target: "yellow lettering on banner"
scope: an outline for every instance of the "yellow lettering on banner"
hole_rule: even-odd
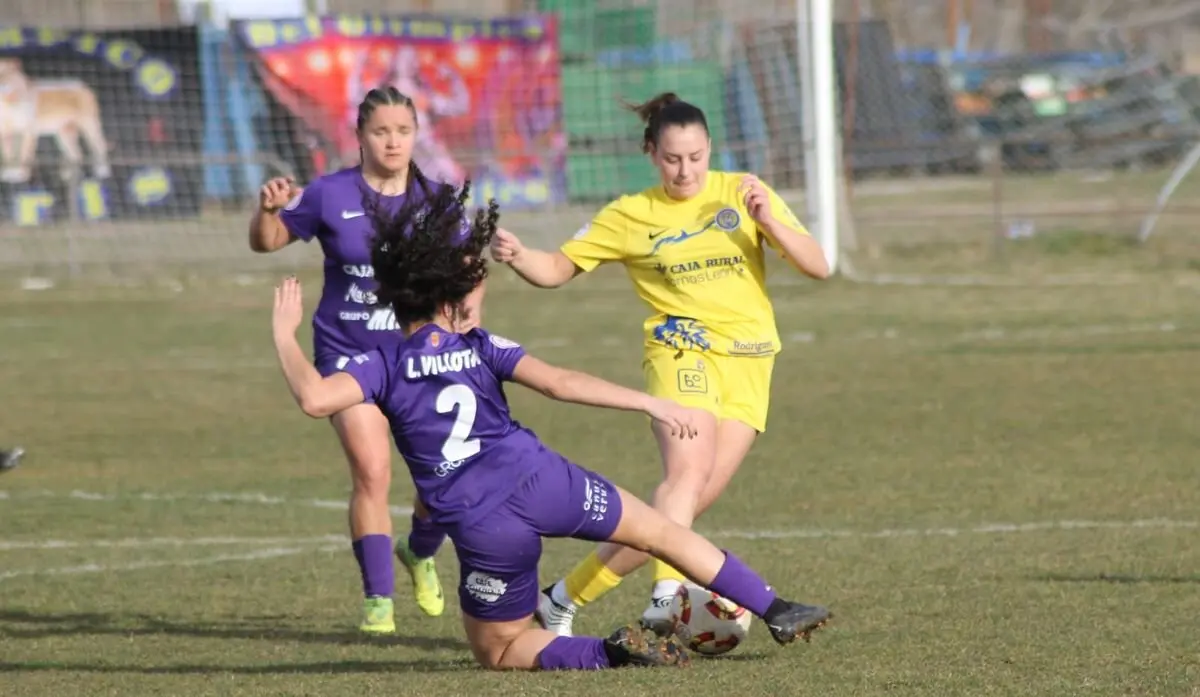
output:
[[[7,27],[0,29],[0,48],[19,48],[23,46],[24,42],[24,38],[21,27]]]
[[[170,93],[176,85],[176,73],[170,65],[159,59],[149,59],[142,63],[136,71],[136,79],[145,91],[152,96],[160,97]]]
[[[409,23],[410,35],[415,38],[443,38],[447,36],[448,28],[445,22],[434,20],[414,20]]]
[[[343,36],[350,38],[356,38],[364,36],[367,32],[367,24],[364,18],[360,17],[346,16],[339,16],[336,22],[337,31]]]
[[[172,192],[171,182],[167,174],[161,167],[150,167],[139,170],[131,176],[130,189],[138,205],[151,205],[165,200]]]
[[[523,37],[527,40],[539,40],[543,38],[544,34],[544,27],[538,22],[531,22],[524,25]]]
[[[95,53],[99,47],[100,41],[96,35],[85,33],[77,36],[74,40],[74,44],[77,51],[86,55],[91,55]]]
[[[550,198],[550,187],[545,181],[539,180],[529,180],[525,183],[524,190],[524,195],[527,202],[535,204],[540,204],[548,202]]]
[[[129,70],[136,66],[144,55],[144,51],[137,44],[122,40],[116,40],[106,45],[104,53],[106,58],[111,65],[123,70]]]
[[[281,43],[286,44],[291,44],[298,43],[304,39],[304,34],[303,27],[293,22],[285,22],[280,26]]]
[[[377,27],[377,33],[379,36],[400,37],[405,36],[405,20],[397,18],[380,19],[376,19]]]
[[[56,28],[47,28],[36,29],[36,41],[38,45],[47,47],[56,45],[62,42],[67,36],[64,31]]]
[[[103,185],[99,180],[89,179],[81,182],[79,189],[80,208],[83,219],[90,221],[101,220],[108,217],[108,208],[104,193]]]
[[[455,22],[451,28],[451,39],[455,41],[460,41],[476,37],[479,33],[476,28],[472,23],[462,22]]]
[[[278,34],[275,23],[270,21],[252,21],[246,24],[246,36],[252,46],[256,48],[266,48],[273,47],[278,41]]]
[[[13,207],[15,223],[20,226],[35,226],[43,222],[47,217],[54,204],[54,198],[48,191],[27,191],[18,193],[14,197],[14,203]]]

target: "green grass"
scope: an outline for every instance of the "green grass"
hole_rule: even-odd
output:
[[[269,282],[195,283],[168,290],[62,286],[46,292],[1,292],[0,441],[18,440],[30,450],[26,464],[0,479],[0,681],[5,695],[111,694],[532,695],[552,694],[925,695],[1197,695],[1196,617],[1200,615],[1200,487],[1196,487],[1200,337],[1196,287],[1146,278],[1135,288],[947,288],[791,283],[774,290],[782,335],[790,338],[775,375],[771,422],[724,498],[697,523],[795,597],[830,604],[838,618],[810,644],[777,648],[760,625],[727,660],[698,660],[691,671],[620,671],[603,674],[490,674],[475,668],[462,641],[455,596],[441,619],[422,617],[398,584],[399,636],[376,642],[355,636],[360,587],[339,508],[349,484],[340,450],[327,423],[307,420],[293,407],[273,361],[268,332]],[[603,272],[559,291],[533,291],[499,271],[492,284],[486,323],[547,359],[637,386],[642,307],[616,275]],[[556,448],[638,492],[650,492],[659,472],[652,440],[639,416],[557,405],[515,387],[509,393],[518,416]],[[650,579],[644,571],[581,616],[579,631],[603,633],[641,613]],[[545,582],[565,572],[590,547],[575,541],[551,541],[541,567]],[[392,502],[406,505],[412,486],[399,469]],[[450,547],[439,558],[449,588],[458,578]]]

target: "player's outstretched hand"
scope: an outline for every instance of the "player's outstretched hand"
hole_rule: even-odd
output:
[[[303,316],[302,289],[299,280],[293,276],[288,276],[275,289],[275,298],[273,314],[273,330],[277,336],[286,335],[294,335],[300,324]]]
[[[770,200],[766,189],[760,180],[755,175],[745,175],[739,185],[739,192],[743,197],[746,208],[750,215],[757,223],[766,224],[771,222]]]
[[[511,263],[524,249],[523,245],[516,235],[502,228],[497,228],[490,245],[491,254],[494,260],[500,263]]]
[[[266,182],[260,189],[260,209],[268,213],[274,213],[285,207],[288,203],[299,191],[294,185],[291,177],[277,177]]]
[[[690,439],[695,437],[699,431],[699,418],[704,412],[696,409],[685,407],[669,400],[661,399],[656,399],[649,413],[653,420],[667,426],[672,436],[682,439]]]

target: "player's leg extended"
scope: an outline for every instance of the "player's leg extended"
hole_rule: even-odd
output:
[[[428,513],[418,498],[414,497],[413,502],[412,527],[407,539],[396,542],[395,554],[411,577],[415,601],[422,612],[430,616],[440,616],[444,610],[444,597],[440,581],[437,574],[434,556],[446,537],[445,533],[432,522]]]
[[[684,572],[690,580],[734,601],[764,621],[776,642],[785,645],[798,637],[808,639],[810,634],[833,616],[825,607],[800,604],[780,598],[761,576],[728,551],[722,551],[701,535],[668,519],[659,512],[625,491],[618,489],[622,510],[621,519],[610,540],[652,554]]]
[[[598,599],[619,585],[622,579],[647,562],[650,557],[640,551],[611,543],[600,545],[561,580],[543,590],[536,618],[543,627],[563,636],[571,636],[574,616],[578,609]],[[696,438],[689,440],[674,438],[657,424],[653,428],[660,447],[666,476],[654,492],[655,507],[672,519],[690,526],[701,491],[708,476],[716,439],[716,417],[709,425],[702,425]],[[665,605],[660,613],[664,622],[668,619]]]
[[[391,473],[391,444],[387,419],[374,404],[361,404],[334,415],[331,420],[350,464],[352,487],[349,509],[349,522],[354,553],[362,576],[364,599],[361,631],[374,634],[395,632],[392,595],[394,591],[395,575],[392,553],[392,523],[388,506],[388,495]]]
[[[694,352],[680,352],[663,347],[649,348],[644,365],[648,393],[714,413],[711,422],[702,425],[698,438],[687,440],[675,439],[659,425],[652,426],[664,467],[664,478],[652,497],[655,508],[682,525],[691,526],[704,487],[715,465],[720,379],[710,358]],[[542,626],[562,635],[570,635],[576,609],[597,599],[617,586],[621,579],[644,564],[650,558],[641,552],[616,545],[602,545],[573,569],[565,578],[544,591],[537,615]],[[643,625],[663,633],[667,631],[669,602],[679,584],[676,573],[655,584],[652,604],[643,617]]]
[[[717,429],[714,466],[700,496],[695,513],[697,518],[713,504],[724,491],[741,465],[759,433],[765,430],[769,406],[770,385],[775,361],[774,356],[757,357],[714,357],[709,359],[710,365],[720,377],[721,399],[718,407],[720,419]],[[650,606],[644,615],[647,626],[661,625],[664,621],[663,605],[667,605],[685,577],[659,558],[653,561],[655,583]]]
[[[556,474],[536,475],[507,503],[465,529],[455,529],[452,534],[460,565],[459,595],[465,629],[474,655],[483,668],[499,670],[591,670],[632,665],[668,665],[686,663],[687,655],[674,640],[659,641],[647,636],[635,627],[622,628],[607,639],[595,637],[560,637],[546,630],[532,628],[529,621],[538,602],[537,569],[542,543],[538,527],[557,528],[568,515],[576,528],[584,508],[564,505],[562,495],[551,499],[548,494],[561,493],[582,482],[562,477],[565,466]],[[611,521],[600,520],[600,524],[611,530]],[[619,516],[619,505],[614,505],[613,516]]]

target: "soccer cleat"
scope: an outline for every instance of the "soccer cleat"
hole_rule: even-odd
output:
[[[395,555],[408,572],[411,578],[415,601],[420,609],[427,615],[434,617],[439,616],[443,613],[445,605],[442,587],[438,577],[434,558],[418,558],[414,556],[403,539],[395,545]]]
[[[574,606],[559,604],[553,597],[553,585],[547,587],[541,591],[535,613],[535,619],[542,628],[562,637],[573,637],[572,626],[576,611]]]
[[[361,632],[374,635],[393,634],[396,630],[393,602],[392,598],[382,597],[368,597],[364,599],[363,612],[363,621],[359,628]]]
[[[827,623],[834,616],[827,608],[796,603],[786,602],[786,608],[763,619],[772,637],[778,644],[783,645],[789,644],[799,637],[806,642],[810,641],[812,633]]]
[[[674,634],[674,624],[671,618],[670,611],[674,596],[661,596],[652,599],[650,605],[644,612],[640,620],[640,626],[644,629],[652,632],[661,638]]]
[[[25,451],[20,447],[16,447],[6,450],[0,450],[0,472],[8,471],[17,467]]]
[[[630,625],[617,630],[605,642],[605,650],[612,667],[639,666],[667,666],[688,667],[691,662],[690,656],[679,641],[673,637],[660,639],[648,636],[640,627]]]

